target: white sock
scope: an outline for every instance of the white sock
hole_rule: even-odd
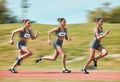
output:
[[[20,59],[20,57],[17,58]]]
[[[66,68],[63,68],[64,71]]]
[[[12,66],[10,69],[14,69]]]
[[[82,68],[83,70],[87,68]]]

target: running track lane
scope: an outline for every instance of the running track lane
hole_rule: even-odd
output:
[[[73,71],[70,73],[63,73],[59,70],[19,70],[19,73],[14,74],[7,70],[0,70],[0,78],[38,78],[53,79],[73,79],[88,80],[120,80],[120,72],[90,72],[90,74],[83,74],[82,72],[78,71]]]

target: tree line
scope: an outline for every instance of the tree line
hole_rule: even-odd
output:
[[[0,24],[7,23],[14,23],[18,22],[17,16],[13,16],[11,11],[6,7],[7,3],[6,0],[0,0]]]
[[[110,7],[111,4],[107,2],[103,4],[102,3],[102,7],[99,7],[94,10],[89,10],[88,13],[87,17],[89,22],[94,22],[96,18],[100,18],[99,17],[103,18],[103,21],[109,23],[120,23],[120,6],[118,6],[111,8]],[[11,14],[13,13],[9,10],[11,9],[8,9],[6,5],[7,5],[7,4],[6,0],[0,0],[0,24],[7,23],[15,23],[20,22],[20,18],[19,20],[18,17]]]
[[[103,21],[109,23],[120,23],[120,6],[118,6],[111,8],[110,7],[111,4],[107,2],[101,5],[104,5],[101,7],[99,7],[94,10],[92,10],[88,11],[88,21],[90,22],[94,22],[96,18],[100,18],[98,17],[103,18]]]

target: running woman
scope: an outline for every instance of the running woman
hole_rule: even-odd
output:
[[[51,33],[55,32],[56,36],[56,38],[53,43],[53,46],[55,50],[53,56],[44,56],[46,57],[41,56],[36,60],[36,64],[37,63],[42,60],[56,60],[60,53],[62,57],[62,62],[63,68],[62,72],[65,73],[70,73],[71,71],[67,69],[66,68],[66,55],[62,48],[62,46],[64,38],[67,40],[71,40],[70,36],[69,38],[67,34],[67,29],[65,28],[66,22],[65,18],[58,18],[58,21],[60,25],[57,27],[49,31],[48,36],[48,44],[51,45],[51,40],[50,36],[51,38]]]
[[[97,25],[94,29],[94,39],[91,41],[90,46],[90,57],[89,58],[82,69],[82,72],[86,74],[89,74],[89,71],[88,73],[86,69],[92,60],[94,62],[94,66],[97,67],[97,60],[101,59],[102,58],[108,54],[107,50],[100,44],[102,38],[103,38],[107,35],[109,34],[109,30],[105,31],[105,33],[103,33],[103,27],[102,29],[103,22],[102,18],[98,18],[96,21]],[[96,49],[97,50],[100,52],[101,52],[99,56],[95,58],[94,59],[95,53]]]
[[[19,42],[17,44],[18,51],[18,55],[15,62],[11,67],[9,70],[10,71],[13,73],[17,73],[17,71],[15,69],[16,66],[21,64],[19,63],[25,58],[32,55],[31,49],[30,51],[26,46],[26,45],[28,38],[32,37],[30,38],[33,39],[37,38],[38,34],[37,31],[34,35],[32,32],[30,28],[31,24],[29,20],[27,19],[25,20],[24,20],[21,22],[25,25],[21,28],[17,29],[13,31],[12,32],[10,40],[10,44],[13,45],[14,44],[14,40],[13,39],[15,34],[17,33],[21,34],[19,35],[20,39]]]

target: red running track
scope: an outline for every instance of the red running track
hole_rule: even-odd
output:
[[[82,72],[78,71],[73,71],[70,73],[62,73],[61,71],[57,70],[20,70],[19,73],[14,74],[7,70],[0,70],[0,78],[38,78],[53,79],[73,79],[88,80],[120,80],[120,72],[90,72],[90,74],[83,74]]]

